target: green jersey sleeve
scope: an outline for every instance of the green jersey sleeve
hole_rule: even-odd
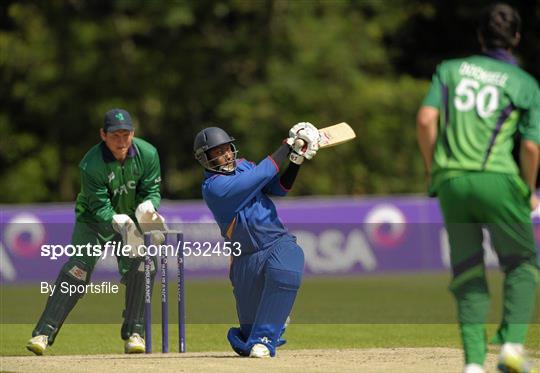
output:
[[[441,96],[442,85],[441,78],[441,70],[440,66],[438,66],[435,73],[433,74],[432,81],[431,85],[427,94],[422,103],[422,106],[427,106],[434,107],[440,109],[442,99]]]
[[[144,172],[139,182],[136,199],[137,201],[137,205],[147,200],[150,200],[155,208],[159,208],[161,198],[160,193],[161,177],[159,156],[157,150],[153,149],[153,151],[148,153],[148,157],[143,160],[144,164]]]
[[[106,181],[100,180],[99,174],[93,175],[89,173],[84,169],[81,169],[81,191],[86,198],[86,208],[90,214],[92,214],[97,222],[111,223],[112,217],[115,213],[111,203]]]
[[[519,131],[523,139],[530,140],[540,145],[540,90],[537,84],[532,94],[530,107],[525,112],[521,121],[519,125]]]

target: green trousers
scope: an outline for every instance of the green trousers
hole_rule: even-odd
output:
[[[90,242],[93,245],[100,244],[103,248],[107,241],[113,241],[118,242],[122,240],[119,234],[115,234],[108,236],[104,236],[97,232],[100,231],[97,226],[91,224],[76,222],[72,235],[71,242],[74,245],[85,245]],[[75,256],[70,258],[69,261],[83,262],[89,270],[90,272],[88,277],[90,277],[92,271],[100,257],[83,255],[85,256]],[[122,276],[129,271],[132,265],[133,259],[126,256],[117,256],[118,268],[120,275]],[[110,255],[109,251],[106,255]]]
[[[448,180],[439,187],[438,196],[449,237],[451,262],[454,277],[449,287],[456,299],[462,341],[464,348],[466,363],[483,364],[486,356],[487,344],[485,325],[490,306],[490,299],[485,274],[483,246],[483,228],[488,230],[502,269],[505,275],[503,317],[493,343],[501,344],[505,342],[524,343],[528,327],[534,308],[536,288],[539,277],[537,255],[529,204],[530,191],[518,176],[494,173],[473,172]]]
[[[131,258],[124,256],[116,256],[118,264],[118,269],[126,288],[125,308],[123,313],[124,321],[121,331],[122,338],[126,339],[133,333],[138,333],[144,337],[144,327],[143,323],[144,311],[144,273],[140,271],[141,258]],[[48,345],[52,345],[65,320],[83,294],[68,295],[57,291],[47,299],[47,303],[32,333],[33,336],[40,335],[48,335]],[[100,257],[89,255],[83,250],[82,255],[72,256],[62,267],[56,281],[57,286],[63,283],[74,285],[89,284],[92,272]],[[74,245],[85,245],[89,243],[93,246],[99,244],[103,248],[108,241],[114,241],[119,242],[121,239],[119,235],[113,234],[106,238],[101,233],[98,225],[76,222],[74,229],[71,242]],[[152,269],[152,281],[155,274],[155,257]],[[110,251],[106,254],[111,255]]]

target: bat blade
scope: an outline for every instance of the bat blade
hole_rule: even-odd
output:
[[[326,148],[336,146],[354,139],[356,135],[354,131],[347,123],[343,122],[327,127],[319,129],[319,148]],[[306,143],[302,139],[296,139],[294,144],[294,148],[303,150],[298,153],[302,155],[306,149],[302,149]]]
[[[324,148],[336,146],[354,139],[356,135],[353,129],[346,123],[342,122],[331,126],[319,129],[320,138],[319,143],[319,148]]]

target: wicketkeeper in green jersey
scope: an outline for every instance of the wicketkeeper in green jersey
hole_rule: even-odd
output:
[[[465,58],[444,61],[437,68],[429,91],[417,115],[417,136],[430,182],[430,194],[438,196],[450,241],[453,278],[450,288],[456,299],[462,340],[465,353],[465,373],[482,372],[487,348],[485,324],[490,300],[485,275],[482,226],[487,228],[505,275],[503,319],[492,343],[503,344],[498,367],[502,372],[531,372],[535,370],[524,356],[523,345],[534,307],[535,292],[539,277],[537,254],[530,215],[538,203],[534,193],[539,161],[540,127],[540,91],[535,79],[518,67],[511,51],[520,41],[520,16],[514,9],[504,4],[497,4],[486,9],[477,32],[483,53]],[[514,138],[517,133],[521,134],[520,167],[513,160],[512,153]]]
[[[108,241],[126,241],[128,236],[137,230],[136,221],[142,229],[142,222],[159,220],[164,223],[162,218],[156,211],[160,203],[160,164],[157,151],[151,144],[134,136],[134,130],[129,113],[121,109],[113,109],[106,113],[103,127],[100,131],[102,141],[90,149],[79,164],[81,179],[81,190],[77,197],[75,209],[76,219],[71,241],[73,245],[100,244],[103,248]],[[76,293],[71,296],[58,290],[61,284],[72,285],[85,285],[89,283],[93,269],[99,257],[89,256],[72,256],[62,268],[56,281],[57,289],[48,299],[46,306],[26,347],[36,354],[41,355],[47,347],[53,344],[56,336],[69,313],[83,294]],[[117,256],[118,267],[122,283],[126,285],[125,308],[123,314],[124,321],[121,330],[121,337],[125,342],[125,353],[139,353],[145,351],[144,336],[144,258],[137,255],[134,247],[133,255],[125,256]],[[152,282],[155,275],[155,262],[152,271]]]

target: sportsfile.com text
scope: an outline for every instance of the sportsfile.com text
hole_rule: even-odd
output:
[[[157,256],[166,254],[168,256],[178,256],[181,249],[184,256],[204,257],[219,256],[241,256],[241,244],[238,242],[211,242],[187,241],[179,242],[175,245],[166,244],[156,245],[138,245],[135,249],[129,244],[123,244],[119,241],[110,241],[102,245],[96,244],[74,245],[46,244],[41,246],[41,257],[50,257],[50,260],[56,260],[60,257],[66,256],[70,257],[75,256],[87,256],[100,257],[103,261],[109,256]]]

